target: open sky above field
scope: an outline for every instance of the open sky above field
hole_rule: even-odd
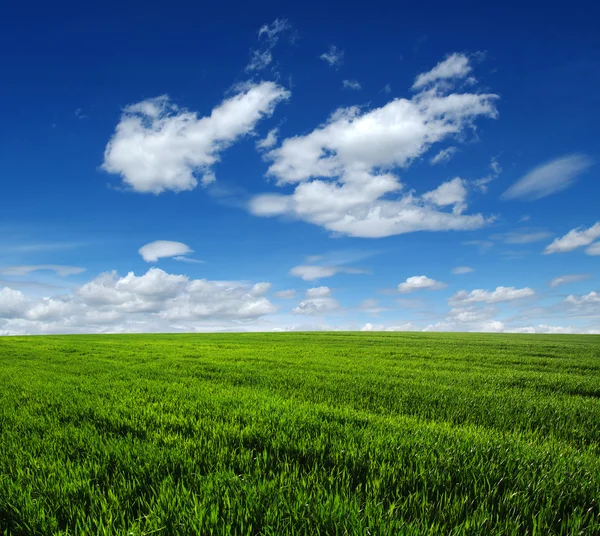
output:
[[[600,333],[600,228],[599,199],[600,35],[596,29],[600,7],[592,2],[519,6],[480,4],[458,8],[447,3],[308,3],[11,3],[0,16],[2,91],[0,230],[0,334],[111,332],[338,329],[563,332]]]

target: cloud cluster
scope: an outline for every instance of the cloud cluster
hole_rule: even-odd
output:
[[[457,53],[453,53],[444,60],[438,63],[434,68],[427,72],[419,74],[416,78],[414,83],[411,89],[420,89],[430,84],[444,80],[465,78],[472,70],[468,57],[463,54]]]
[[[462,179],[456,178],[421,196],[405,188],[394,172],[394,168],[405,168],[422,155],[435,143],[461,134],[480,117],[496,118],[495,102],[498,97],[494,94],[450,92],[451,86],[445,83],[443,87],[433,84],[409,99],[395,99],[381,107],[367,111],[358,107],[340,108],[324,123],[308,134],[285,139],[281,146],[266,153],[265,158],[272,161],[267,174],[276,179],[278,187],[296,186],[291,195],[275,193],[259,195],[253,198],[249,205],[251,212],[260,216],[287,215],[344,235],[376,238],[417,231],[463,230],[480,228],[491,220],[480,214],[467,215],[463,213],[466,208],[467,185]]]
[[[236,94],[225,100],[206,117],[199,117],[196,113],[181,109],[170,102],[166,95],[150,99],[126,107],[114,134],[106,147],[102,167],[107,172],[120,175],[126,185],[138,192],[157,194],[168,190],[181,191],[194,189],[197,185],[199,175],[204,185],[214,182],[215,176],[212,167],[219,159],[220,153],[240,138],[251,133],[259,120],[272,114],[276,105],[289,98],[290,93],[282,87],[272,82],[248,83]]]
[[[28,299],[22,292],[9,288],[0,289],[0,317],[9,320],[8,328],[15,332],[37,333],[54,332],[80,332],[153,331],[195,331],[204,327],[255,321],[261,317],[276,312],[276,307],[264,296],[270,287],[270,283],[258,283],[252,286],[242,282],[210,281],[203,279],[190,279],[186,276],[170,274],[155,267],[138,277],[132,272],[120,278],[115,271],[102,274],[80,287],[72,293],[43,299]]]

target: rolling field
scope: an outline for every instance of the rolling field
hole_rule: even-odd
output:
[[[600,336],[570,336],[392,333],[284,333],[272,334],[55,336],[0,338],[0,535],[103,534],[110,535],[301,534],[400,535],[453,534],[600,534]]]

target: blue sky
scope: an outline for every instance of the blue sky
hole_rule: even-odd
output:
[[[0,150],[3,165],[0,204],[0,334],[104,332],[337,329],[559,332],[600,332],[600,242],[599,185],[600,41],[596,25],[599,8],[591,2],[570,7],[449,6],[446,2],[415,6],[333,3],[206,5],[173,2],[168,4],[34,5],[7,7],[0,22],[4,98]]]

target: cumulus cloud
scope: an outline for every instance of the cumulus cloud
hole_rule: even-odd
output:
[[[26,307],[24,294],[20,291],[5,287],[0,290],[0,318],[11,318],[18,317],[22,315]]]
[[[555,159],[539,166],[533,169],[504,192],[503,199],[513,199],[536,200],[564,190],[571,186],[579,175],[588,169],[593,163],[589,157],[580,154],[576,154]]]
[[[159,240],[147,244],[141,247],[138,251],[139,253],[146,262],[155,262],[162,258],[167,258],[171,257],[178,258],[177,260],[192,260],[182,256],[194,252],[191,248],[184,243],[172,241]]]
[[[591,277],[591,274],[565,274],[567,275],[560,276],[553,279],[548,283],[551,288],[555,288],[562,285],[585,280]]]
[[[414,276],[407,278],[405,282],[399,284],[397,288],[399,292],[408,293],[418,290],[424,289],[431,290],[436,290],[446,288],[448,284],[429,278],[424,275],[419,276]]]
[[[270,149],[277,144],[278,128],[274,128],[269,131],[266,137],[258,141],[256,144],[257,149],[262,150]]]
[[[423,195],[423,199],[441,207],[452,205],[454,214],[461,214],[467,207],[466,203],[467,191],[465,183],[461,178],[458,177],[442,184],[434,190],[428,192]]]
[[[308,289],[306,292],[306,299],[301,302],[298,306],[292,309],[292,313],[298,315],[312,315],[325,314],[337,311],[340,307],[339,303],[335,299],[331,297],[331,288],[324,286]]]
[[[466,266],[460,266],[453,268],[452,272],[454,275],[458,275],[470,273],[474,272],[474,269],[470,267]]]
[[[1,269],[0,270],[0,275],[15,275],[17,276],[26,275],[32,272],[39,271],[52,271],[62,277],[79,274],[85,271],[85,268],[70,266],[47,264],[42,265],[29,265],[11,266]]]
[[[430,160],[431,165],[441,164],[449,161],[454,155],[458,151],[457,147],[451,146],[441,150],[433,157]]]
[[[468,57],[465,54],[455,53],[449,56],[444,60],[438,63],[434,68],[427,72],[419,74],[416,78],[412,88],[418,89],[441,80],[457,79],[466,77],[472,70]]]
[[[114,271],[100,275],[71,293],[43,299],[28,299],[19,291],[8,288],[0,290],[0,318],[8,319],[6,329],[14,332],[19,328],[28,333],[61,332],[178,331],[193,331],[209,327],[228,325],[232,326],[255,321],[263,316],[276,312],[276,308],[264,295],[270,288],[270,283],[247,284],[243,282],[195,280],[183,275],[170,274],[156,268],[152,268],[139,277],[132,272],[121,278]]]
[[[288,215],[343,235],[376,238],[417,231],[463,230],[479,228],[493,220],[480,214],[463,215],[464,203],[454,203],[452,212],[445,210],[443,190],[452,191],[454,197],[463,199],[464,181],[456,179],[422,197],[406,189],[392,169],[407,167],[435,143],[460,134],[480,117],[496,117],[495,101],[498,95],[482,93],[447,93],[446,89],[434,86],[408,99],[394,99],[382,107],[367,111],[358,107],[340,108],[323,124],[308,134],[285,139],[280,147],[265,154],[265,158],[272,161],[268,173],[280,187],[296,185],[291,196],[274,193],[255,196],[249,203],[250,212],[260,216]]]
[[[462,290],[452,296],[449,300],[449,305],[457,305],[475,303],[488,303],[490,304],[511,301],[532,296],[536,293],[529,287],[518,289],[514,287],[507,287],[499,286],[492,292],[481,289],[476,289],[470,292]]]
[[[361,89],[361,85],[358,81],[354,80],[343,80],[342,87],[345,89],[355,90],[359,90]]]
[[[158,194],[168,190],[179,192],[196,188],[199,175],[204,184],[214,182],[214,174],[211,168],[220,159],[220,153],[240,138],[253,132],[255,126],[260,119],[272,114],[276,105],[290,97],[290,92],[272,82],[248,83],[236,94],[225,100],[206,117],[199,118],[197,114],[180,108],[170,102],[166,95],[143,101],[126,107],[114,134],[106,147],[102,167],[107,172],[120,175],[125,184],[137,192]]]
[[[296,294],[296,290],[292,289],[288,289],[290,290],[285,290],[279,291],[275,293],[275,296],[282,299],[291,299],[295,298]]]
[[[327,51],[318,57],[328,63],[330,67],[339,67],[343,63],[344,51],[338,49],[336,45],[331,45]]]
[[[544,254],[560,253],[573,251],[575,249],[590,245],[595,240],[600,237],[600,221],[587,229],[580,227],[573,229],[562,237],[556,239],[544,249]]]

